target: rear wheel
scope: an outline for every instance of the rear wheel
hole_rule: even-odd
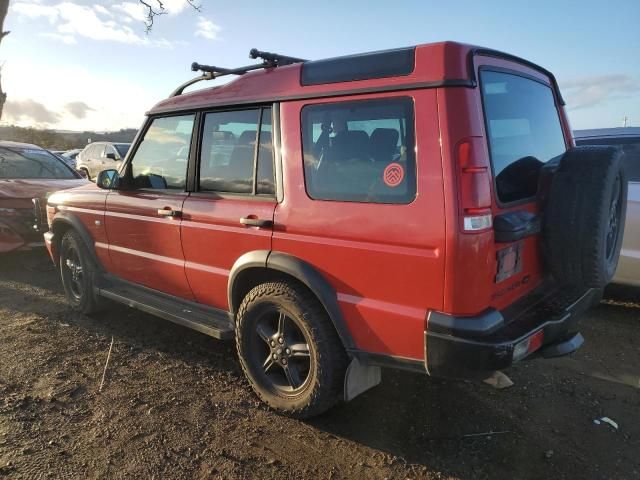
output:
[[[73,308],[86,314],[93,313],[101,309],[102,301],[94,291],[94,281],[96,273],[96,269],[89,256],[86,244],[75,230],[71,229],[64,233],[61,241],[59,262],[62,282],[68,301]]]
[[[334,328],[324,309],[312,294],[298,285],[288,282],[274,282],[260,285],[251,290],[242,303],[238,311],[236,344],[241,365],[252,387],[258,396],[272,408],[298,418],[306,418],[323,413],[341,399],[345,372],[347,365],[347,357]]]

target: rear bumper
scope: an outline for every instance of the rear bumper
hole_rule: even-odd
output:
[[[535,354],[547,357],[571,354],[583,344],[582,336],[575,332],[575,325],[581,314],[600,300],[603,293],[598,288],[579,292],[562,289],[546,290],[533,294],[503,311],[489,310],[477,317],[457,317],[437,312],[431,312],[428,317],[425,335],[425,366],[430,375],[441,377],[462,378],[481,378],[493,371],[503,369],[523,358]]]

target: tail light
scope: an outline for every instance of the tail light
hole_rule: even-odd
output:
[[[481,144],[482,137],[470,137],[457,144],[456,155],[458,174],[458,193],[462,230],[466,232],[480,232],[492,228],[491,197],[491,184],[489,166],[487,160],[482,153],[484,151]]]

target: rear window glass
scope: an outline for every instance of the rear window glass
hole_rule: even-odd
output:
[[[305,182],[308,195],[313,199],[361,202],[402,204],[410,203],[416,196],[416,179],[415,146],[413,119],[413,104],[410,98],[403,97],[390,99],[347,102],[305,106],[302,111],[302,126]]]
[[[482,95],[488,140],[498,199],[505,204],[532,197],[536,194],[540,167],[565,152],[566,147],[558,113],[552,91],[548,86],[533,80],[512,74],[487,70],[482,70],[480,74]]]
[[[640,137],[619,137],[617,138],[609,138],[593,139],[589,138],[581,139],[576,139],[576,145],[596,145],[621,146],[625,154],[624,161],[625,168],[629,181],[640,182]]]
[[[64,162],[45,150],[33,148],[9,147],[0,147],[0,179],[73,179],[78,178],[73,172]]]

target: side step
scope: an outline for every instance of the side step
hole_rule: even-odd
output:
[[[143,311],[216,338],[225,340],[234,338],[234,326],[228,312],[194,303],[178,300],[168,295],[149,289],[126,283],[116,282],[108,282],[111,283],[103,288],[97,288],[97,293],[101,296]]]

